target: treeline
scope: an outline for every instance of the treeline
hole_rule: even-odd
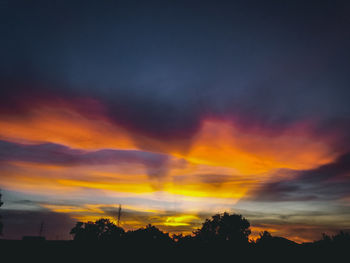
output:
[[[128,262],[166,262],[170,261],[185,262],[254,262],[258,261],[277,262],[316,262],[320,261],[339,262],[344,258],[348,258],[348,249],[350,249],[350,234],[342,231],[333,236],[324,235],[320,240],[310,243],[298,244],[285,238],[273,236],[267,231],[263,232],[255,241],[249,239],[251,233],[249,221],[241,215],[225,213],[215,215],[203,222],[202,226],[191,235],[170,235],[151,225],[135,230],[126,231],[107,219],[100,219],[94,222],[77,222],[70,232],[74,240],[66,241],[22,241],[0,240],[0,257],[12,259],[7,262],[22,262],[23,254],[28,262],[47,262],[52,260],[60,262],[97,262],[126,260]]]
[[[309,243],[298,244],[292,241],[282,237],[273,236],[267,231],[262,232],[256,240],[248,239],[251,233],[250,226],[250,222],[241,215],[235,214],[224,213],[213,215],[210,219],[206,219],[200,228],[193,232],[193,235],[186,235],[178,234],[170,235],[150,224],[141,229],[125,231],[123,228],[116,225],[108,219],[100,219],[94,222],[78,222],[72,229],[70,233],[73,237],[74,242],[80,242],[85,243],[94,242],[115,243],[127,245],[141,245],[145,246],[152,245],[163,247],[193,248],[197,247],[224,248],[226,249],[232,247],[243,249],[255,248],[258,249],[282,249],[289,248],[294,249],[303,247],[308,248],[350,247],[350,234],[342,231],[332,237],[324,234],[320,240]]]

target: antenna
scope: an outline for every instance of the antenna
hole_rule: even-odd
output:
[[[121,204],[119,204],[118,212],[117,223],[118,228],[120,224],[121,211],[122,207],[121,209]]]

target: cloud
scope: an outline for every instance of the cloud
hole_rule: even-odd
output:
[[[126,163],[131,165],[134,164],[143,164],[147,169],[149,176],[158,178],[166,175],[168,167],[172,157],[164,154],[155,153],[136,150],[118,150],[106,149],[95,151],[91,151],[79,150],[56,144],[50,143],[34,145],[26,145],[4,141],[0,141],[0,161],[4,162],[15,161],[48,164],[52,164],[62,166],[95,165],[102,165],[107,164],[116,165]]]
[[[16,1],[4,16],[14,24],[15,30],[8,30],[5,35],[7,40],[3,45],[4,57],[0,65],[2,85],[1,92],[1,111],[24,114],[40,100],[49,102],[53,98],[94,98],[105,107],[105,114],[118,124],[133,132],[139,132],[149,137],[166,140],[191,138],[199,128],[202,119],[207,116],[218,117],[236,116],[243,123],[252,119],[264,126],[275,125],[287,125],[301,119],[313,119],[322,124],[332,121],[342,122],[348,120],[350,112],[347,100],[349,96],[349,56],[346,51],[349,44],[347,15],[348,5],[321,6],[305,10],[305,6],[258,5],[248,8],[241,3],[228,3],[217,5],[206,3],[196,7],[196,15],[180,3],[172,3],[170,8],[161,4],[141,6],[118,2],[98,5],[84,2],[84,7],[65,2],[43,8],[29,6],[21,1]]]
[[[257,200],[250,204],[252,206],[247,210],[249,206],[247,199],[244,204],[241,204],[242,209],[235,209],[235,212],[244,215],[250,221],[252,228],[252,234],[251,238],[257,238],[262,231],[269,231],[274,236],[282,236],[297,242],[308,242],[320,239],[322,233],[334,234],[341,230],[346,230],[350,228],[349,222],[350,214],[350,207],[345,204],[336,204],[332,201],[328,202],[315,202],[311,203],[296,201],[283,202],[280,204],[269,201]]]
[[[284,178],[279,178],[262,185],[262,186],[251,193],[248,199],[268,201],[297,201],[320,200],[335,200],[345,198],[350,195],[350,153],[346,153],[338,158],[333,163],[326,164],[314,169],[298,171],[292,171],[292,175],[288,179]]]
[[[20,239],[24,235],[38,235],[40,224],[44,221],[44,235],[49,239],[55,239],[59,238],[66,239],[70,239],[69,232],[77,221],[94,221],[101,218],[108,218],[114,222],[116,222],[118,207],[116,204],[82,204],[66,203],[38,202],[30,201],[37,206],[37,210],[7,209],[3,210],[4,223],[6,229],[5,238],[11,238]],[[167,232],[176,233],[182,232],[189,233],[200,226],[208,214],[203,214],[185,213],[177,211],[157,210],[146,209],[141,206],[123,205],[121,216],[121,226],[127,230],[134,230],[150,224],[154,225]],[[28,200],[25,200],[26,205]]]
[[[213,174],[200,174],[199,177],[202,183],[209,184],[209,185],[220,188],[222,185],[223,184],[233,180],[232,176],[227,175]]]

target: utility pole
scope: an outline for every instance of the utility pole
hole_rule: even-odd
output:
[[[119,204],[118,214],[117,221],[117,225],[119,228],[120,224],[121,210],[121,204]]]
[[[39,232],[39,236],[41,237],[43,233],[44,227],[44,221],[42,221],[40,225]]]

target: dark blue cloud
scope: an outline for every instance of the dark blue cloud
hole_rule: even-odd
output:
[[[111,164],[116,165],[125,163],[130,164],[143,164],[147,170],[148,176],[156,178],[162,177],[167,174],[168,166],[171,160],[169,156],[164,154],[155,153],[136,150],[118,150],[106,149],[95,151],[91,151],[79,150],[56,144],[50,143],[34,145],[27,145],[8,142],[4,141],[0,141],[0,163],[10,161],[19,161],[67,166],[82,165],[96,165]],[[180,160],[181,164],[186,161]]]
[[[286,124],[302,119],[316,119],[322,125],[331,121],[348,122],[350,114],[348,85],[350,69],[349,3],[345,1],[325,1],[321,3],[298,1],[291,3],[282,3],[278,1],[166,1],[107,1],[102,3],[94,1],[62,1],[51,3],[39,1],[32,5],[24,1],[11,1],[2,16],[5,40],[0,44],[3,59],[0,64],[1,94],[7,109],[18,110],[13,103],[19,94],[45,97],[50,94],[67,97],[92,97],[104,102],[111,118],[127,127],[158,138],[189,137],[196,131],[203,116],[240,116],[243,120],[255,119],[264,124]]]
[[[274,180],[263,185],[252,193],[249,198],[256,200],[267,201],[304,201],[337,200],[349,197],[350,181],[350,152],[341,156],[333,162],[314,169],[301,171],[295,171],[294,176],[290,179],[280,179]]]

